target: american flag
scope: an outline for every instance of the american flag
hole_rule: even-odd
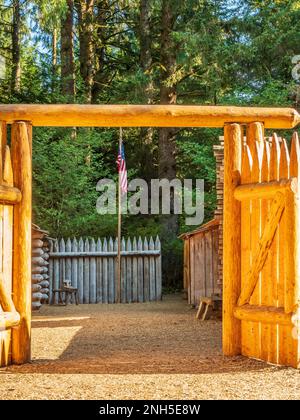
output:
[[[117,161],[119,175],[120,179],[120,184],[122,194],[127,192],[127,174],[125,157],[124,146],[123,143],[119,149]]]

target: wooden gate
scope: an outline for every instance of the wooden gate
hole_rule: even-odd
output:
[[[253,123],[247,126],[245,145],[243,127],[237,124],[231,124],[225,127],[224,242],[224,308],[223,341],[224,353],[228,355],[241,354],[277,364],[298,367],[300,363],[299,332],[297,322],[299,315],[300,289],[300,210],[298,192],[300,165],[300,150],[297,133],[293,135],[290,154],[286,141],[275,134],[270,138],[264,138],[263,125],[259,123]]]
[[[30,360],[30,347],[31,277],[31,268],[30,264],[31,252],[31,126],[24,122],[17,122],[12,125],[11,133],[12,155],[7,142],[7,129],[6,124],[0,122],[0,249],[0,366],[5,366],[12,362],[17,363],[23,363]]]
[[[0,217],[0,244],[5,244],[6,253],[2,251],[0,286],[0,314],[2,358],[0,363],[5,364],[10,360],[16,364],[30,361],[31,260],[31,126],[82,127],[221,127],[225,126],[224,149],[224,215],[223,350],[226,355],[244,354],[278,363],[299,367],[299,341],[297,327],[293,328],[299,310],[300,260],[298,182],[290,179],[299,175],[299,147],[298,138],[294,136],[290,162],[284,141],[282,147],[281,160],[278,140],[273,136],[269,160],[268,146],[263,138],[263,123],[266,129],[292,129],[300,123],[300,114],[291,108],[248,108],[228,106],[142,105],[54,105],[0,104],[1,141],[0,172]],[[2,156],[9,155],[6,145],[6,124],[11,124],[12,171],[8,170],[10,160],[7,156],[3,167]],[[247,124],[247,141],[242,172],[243,128]]]

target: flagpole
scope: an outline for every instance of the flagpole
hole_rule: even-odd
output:
[[[121,303],[121,225],[122,221],[121,212],[122,208],[121,207],[122,202],[121,201],[121,173],[119,169],[118,184],[118,246],[117,267],[117,303]],[[123,137],[122,127],[120,127],[119,144],[119,153],[121,152]]]

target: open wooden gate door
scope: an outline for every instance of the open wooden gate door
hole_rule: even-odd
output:
[[[11,363],[23,363],[30,360],[31,285],[31,268],[30,264],[31,258],[31,126],[24,122],[17,122],[13,124],[11,133],[12,155],[7,142],[6,124],[0,122],[0,238],[0,366],[5,366]]]
[[[224,246],[224,297],[223,347],[225,355],[235,355],[239,354],[287,366],[300,367],[299,305],[300,301],[300,206],[298,192],[300,168],[300,149],[297,133],[293,136],[290,154],[285,139],[279,139],[275,134],[269,139],[264,139],[263,126],[259,123],[251,123],[247,128],[245,142],[242,125],[232,124],[225,126]]]

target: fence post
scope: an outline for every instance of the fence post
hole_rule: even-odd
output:
[[[96,259],[95,257],[91,257],[90,262],[90,296],[89,303],[96,303]],[[96,244],[94,239],[93,237],[90,241],[90,250],[91,252],[95,252],[96,250]]]
[[[99,256],[96,260],[97,267],[96,269],[97,273],[96,284],[96,302],[98,303],[102,303],[102,298],[103,294],[102,289],[102,258],[100,257]],[[97,241],[96,248],[97,252],[101,252],[102,250],[102,243],[100,238],[98,238]]]
[[[149,285],[150,291],[150,301],[152,301],[156,299],[156,291],[155,272],[155,258],[153,255],[149,257],[149,277],[150,287]],[[154,241],[151,235],[149,242],[149,250],[152,251],[155,249]]]
[[[241,350],[241,322],[235,318],[233,312],[237,302],[240,293],[241,277],[241,205],[234,197],[234,189],[240,184],[241,172],[241,160],[243,136],[240,124],[227,124],[224,129],[224,223],[223,227],[224,243],[224,247],[223,300],[223,351],[225,355],[232,356],[240,354]]]
[[[138,299],[138,261],[136,256],[135,255],[132,259],[132,301],[137,303]],[[137,244],[136,237],[133,238],[132,249],[133,251],[137,251]]]
[[[79,302],[82,303],[83,303],[84,295],[84,261],[83,257],[80,257],[78,260],[78,286]],[[84,250],[84,244],[83,239],[81,236],[78,243],[78,248],[80,252],[83,252]]]
[[[31,147],[30,124],[25,122],[15,122],[12,126],[12,157],[14,180],[14,185],[22,191],[22,201],[14,206],[14,218],[13,237],[14,241],[13,250],[13,298],[15,306],[21,317],[20,326],[12,331],[12,363],[19,364],[29,362],[31,358],[31,233],[32,211],[32,170]]]
[[[126,260],[126,299],[127,303],[131,303],[132,299],[132,284],[133,286],[132,277],[132,257],[127,255]],[[132,251],[132,247],[131,240],[128,236],[126,245],[126,249],[128,252]]]
[[[157,300],[161,300],[162,298],[162,282],[161,263],[161,243],[159,238],[157,235],[155,242],[155,249],[160,251],[160,255],[156,258],[155,265],[156,273],[155,278],[156,276],[156,298]]]

